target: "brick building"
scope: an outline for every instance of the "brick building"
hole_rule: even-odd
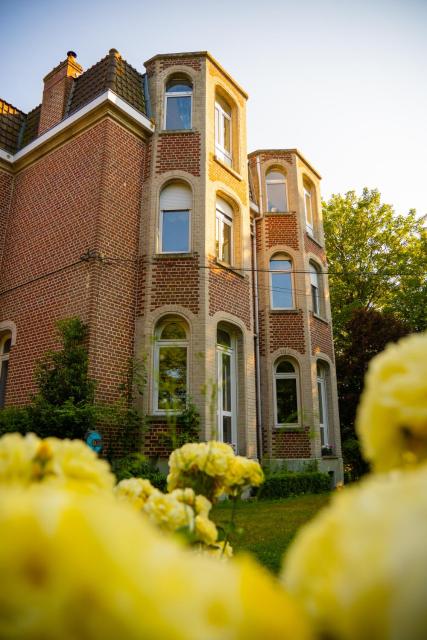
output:
[[[320,176],[296,149],[260,150],[246,154],[246,93],[208,52],[157,55],[145,62],[145,73],[137,72],[113,48],[106,57],[84,72],[73,52],[45,77],[41,104],[27,114],[0,100],[0,405],[24,405],[34,389],[34,364],[47,349],[55,346],[55,321],[77,314],[89,325],[90,375],[96,379],[98,399],[111,403],[115,398],[128,358],[145,356],[149,374],[143,409],[149,418],[144,448],[149,456],[165,457],[165,413],[173,407],[179,412],[190,396],[201,414],[201,438],[215,437],[232,443],[241,454],[285,460],[292,469],[313,458],[339,480],[342,474],[333,345],[319,190]],[[111,453],[119,454],[124,447],[119,433],[105,433]]]

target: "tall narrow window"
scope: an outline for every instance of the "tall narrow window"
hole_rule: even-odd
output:
[[[191,190],[185,183],[179,182],[173,182],[164,187],[161,192],[160,199],[159,244],[159,249],[161,253],[184,253],[190,251],[190,214],[192,202],[192,194]]]
[[[276,426],[294,426],[299,424],[299,399],[298,376],[294,364],[288,360],[282,360],[275,366],[275,383],[274,387],[275,393],[275,408]]]
[[[216,257],[221,261],[227,264],[232,264],[233,254],[233,211],[231,206],[226,201],[221,198],[217,198],[216,203]]]
[[[283,173],[277,169],[275,169],[268,172],[266,176],[267,198],[267,207],[269,212],[284,212],[288,210],[287,203],[286,181],[284,173]]]
[[[327,368],[323,363],[319,362],[317,364],[317,386],[318,392],[319,414],[319,420],[321,444],[322,448],[330,448],[329,435],[328,397],[327,388]]]
[[[180,319],[169,319],[162,322],[158,327],[156,334],[154,365],[154,379],[155,383],[154,396],[154,411],[162,413],[182,411],[186,407],[188,378],[188,342],[186,326]]]
[[[217,98],[215,104],[215,148],[217,157],[225,163],[231,166],[232,164],[232,124],[231,109],[225,101],[218,97]]]
[[[165,102],[165,129],[170,130],[182,130],[191,129],[192,123],[192,86],[190,82],[184,79],[176,79],[169,82],[166,87]]]
[[[317,315],[321,315],[320,292],[320,281],[319,271],[317,267],[312,263],[310,263],[310,281],[311,291],[312,307],[313,313]]]
[[[6,334],[0,337],[0,408],[4,407],[5,403],[7,383],[8,373],[9,360],[9,356],[11,345],[11,339],[10,334]]]
[[[217,364],[218,370],[217,377],[218,399],[218,434],[219,440],[237,446],[236,407],[236,377],[235,340],[228,332],[222,329],[218,329],[217,334]]]
[[[292,284],[292,263],[285,254],[275,254],[270,261],[270,273],[271,303],[272,309],[289,309],[294,308],[294,304]]]
[[[304,184],[304,201],[305,211],[306,227],[310,234],[314,234],[314,221],[313,204],[312,189],[308,184]]]

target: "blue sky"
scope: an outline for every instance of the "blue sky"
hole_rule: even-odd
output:
[[[420,215],[427,213],[427,0],[304,0],[269,0],[265,2],[249,0],[160,0],[148,2],[144,0],[70,0],[15,0],[2,3],[0,29],[3,57],[0,69],[0,96],[26,112],[40,102],[43,77],[72,49],[78,53],[78,61],[87,69],[114,47],[134,66],[142,71],[144,61],[157,53],[209,50],[249,93],[248,114],[249,151],[259,148],[299,148],[323,176],[323,195],[375,186],[400,214],[415,207]]]

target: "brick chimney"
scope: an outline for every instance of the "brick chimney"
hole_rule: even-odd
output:
[[[67,102],[74,79],[78,77],[83,72],[83,68],[76,61],[76,52],[68,51],[66,60],[63,61],[48,74],[44,79],[44,87],[40,118],[38,136],[57,124],[63,119]]]

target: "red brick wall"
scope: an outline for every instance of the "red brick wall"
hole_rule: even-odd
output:
[[[201,68],[201,62],[200,58],[173,57],[171,58],[165,58],[160,61],[161,71],[172,66],[181,65],[190,67],[199,72]]]
[[[200,176],[200,155],[201,151],[200,134],[197,132],[186,132],[184,133],[163,133],[159,136],[158,140],[156,164],[156,173],[160,174],[167,171],[172,171],[180,170],[188,172],[195,176]]]
[[[90,373],[97,381],[97,396],[100,401],[112,400],[118,397],[118,387],[128,360],[133,354],[139,226],[145,143],[111,120],[106,119],[32,165],[16,176],[0,283],[0,320],[13,320],[17,326],[17,343],[11,354],[7,402],[26,402],[31,391],[34,363],[46,349],[55,345],[54,322],[59,318],[77,314],[90,325],[89,344]],[[101,260],[81,262],[79,257],[91,248],[103,256]],[[121,452],[120,434],[109,442],[110,452]]]
[[[283,244],[297,250],[299,249],[298,235],[297,218],[295,214],[276,214],[274,215],[268,215],[265,219],[265,223],[266,245],[268,249],[276,245]]]
[[[173,448],[170,443],[169,439],[171,434],[171,428],[161,416],[157,418],[152,418],[152,422],[149,423],[144,433],[143,439],[144,443],[143,450],[145,455],[151,458],[168,458]],[[180,434],[180,426],[175,426],[176,434]]]
[[[189,258],[179,257],[153,257],[153,265],[152,280],[150,289],[151,293],[150,309],[154,310],[164,305],[173,304],[180,305],[189,309],[194,313],[197,314],[199,310],[200,294],[198,260],[198,256]]]
[[[321,247],[306,234],[304,235],[305,251],[310,252],[317,256],[322,263],[326,266],[326,255],[325,250]]]
[[[330,357],[333,362],[334,360],[333,343],[331,327],[330,324],[323,321],[315,317],[311,313],[310,318],[310,328],[312,351],[313,356],[320,351],[320,352],[324,353]]]
[[[222,267],[217,266],[211,261],[209,273],[209,314],[212,316],[219,311],[230,313],[243,321],[248,329],[251,329],[251,319],[252,315],[251,300],[249,280],[245,277],[244,278],[230,270]]]
[[[310,440],[308,431],[291,433],[279,430],[273,430],[272,435],[272,458],[311,458],[311,453]]]
[[[2,271],[1,265],[4,243],[7,230],[7,218],[12,195],[13,179],[12,175],[4,171],[0,171],[0,275]]]
[[[302,354],[306,352],[304,335],[303,320],[303,312],[300,310],[296,312],[287,312],[271,314],[269,316],[270,344],[270,353],[273,353],[276,349],[284,347],[292,348]]]

